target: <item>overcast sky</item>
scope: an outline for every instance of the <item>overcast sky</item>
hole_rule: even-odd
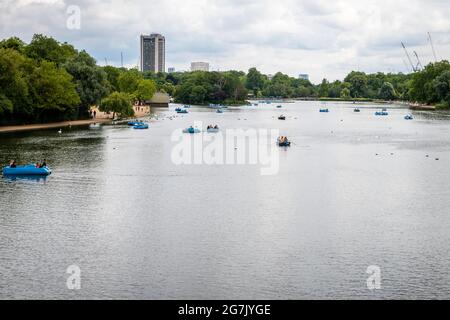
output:
[[[434,59],[426,32],[431,32],[439,59],[450,59],[450,0],[274,0],[14,0],[0,0],[0,38],[17,36],[28,42],[34,33],[42,33],[73,44],[80,49],[85,49],[104,66],[106,57],[109,64],[120,66],[120,52],[123,52],[126,66],[136,66],[139,58],[139,34],[162,33],[166,38],[166,67],[174,67],[178,70],[188,70],[191,61],[209,61],[214,70],[246,70],[254,66],[266,74],[281,71],[295,77],[300,73],[308,73],[315,83],[325,77],[331,80],[343,78],[350,70],[394,72],[407,72],[407,60],[399,42],[404,41],[411,53],[416,50],[424,65]],[[67,29],[68,9],[70,5],[79,6],[81,13],[81,29]]]

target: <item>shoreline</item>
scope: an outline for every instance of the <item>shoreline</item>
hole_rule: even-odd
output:
[[[83,120],[67,121],[50,123],[40,124],[17,125],[11,126],[0,126],[0,133],[7,133],[14,132],[29,131],[45,129],[57,128],[61,128],[75,126],[80,126],[99,123],[109,123],[113,121],[112,119],[86,119],[88,120]]]

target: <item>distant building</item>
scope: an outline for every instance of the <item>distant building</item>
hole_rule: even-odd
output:
[[[159,34],[152,34],[150,35],[141,35],[140,40],[140,63],[141,71],[146,72],[144,71],[161,72],[165,72],[165,37]]]
[[[168,69],[168,73],[174,73],[176,71],[174,67],[169,67]]]
[[[308,80],[309,82],[309,75],[307,74],[300,74],[299,77],[299,79]]]
[[[152,108],[159,108],[163,107],[164,108],[169,107],[170,100],[170,96],[166,93],[160,92],[156,92],[152,98],[148,103]]]
[[[209,63],[203,62],[192,62],[191,65],[191,71],[204,71],[209,72]]]

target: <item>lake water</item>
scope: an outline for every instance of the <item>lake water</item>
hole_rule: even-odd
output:
[[[414,112],[414,121],[407,121],[403,118],[409,111],[400,106],[388,105],[389,117],[374,117],[380,105],[362,104],[360,113],[353,113],[354,104],[338,103],[299,102],[283,104],[283,109],[277,109],[276,104],[228,109],[222,115],[209,108],[192,108],[189,114],[175,117],[174,107],[154,111],[149,130],[134,130],[124,125],[63,129],[61,136],[56,129],[0,135],[0,162],[6,164],[10,158],[26,164],[45,157],[52,169],[52,175],[45,179],[20,179],[0,178],[0,299],[30,298],[221,299],[377,299],[450,298],[450,113]],[[279,172],[273,175],[262,175],[258,165],[176,165],[172,160],[173,143],[170,138],[174,130],[192,125],[195,120],[219,125],[222,130],[235,128],[278,129],[295,143],[290,148],[279,150]],[[81,271],[81,290],[69,290],[66,285],[67,267],[77,265]],[[368,290],[368,266],[378,266],[381,271],[381,290]],[[329,114],[317,112],[321,106],[330,108]],[[281,114],[287,115],[286,122],[276,119]]]

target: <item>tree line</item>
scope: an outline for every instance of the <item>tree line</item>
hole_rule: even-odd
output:
[[[246,88],[256,97],[306,98],[325,98],[351,100],[362,99],[397,100],[415,102],[426,104],[436,104],[441,108],[450,108],[450,65],[448,61],[441,61],[435,63],[431,63],[422,70],[418,72],[410,74],[377,73],[371,74],[355,71],[350,72],[342,81],[338,80],[331,82],[324,78],[319,85],[314,85],[308,80],[293,78],[279,72],[270,79],[254,68],[250,69],[246,79]]]
[[[438,105],[443,108],[450,108],[450,65],[447,60],[429,64],[421,71],[410,74],[377,73],[371,74],[355,71],[350,72],[342,81],[338,80],[330,82],[326,79],[316,85],[307,80],[294,78],[280,72],[271,77],[263,74],[255,68],[251,68],[247,73],[241,71],[154,73],[110,66],[99,67],[94,59],[84,50],[79,51],[71,45],[37,33],[28,44],[15,37],[0,41],[0,125],[45,122],[88,118],[91,106],[99,106],[101,111],[116,113],[122,116],[133,116],[132,103],[142,104],[151,99],[156,91],[166,92],[178,102],[188,104],[243,104],[250,98],[308,98],[343,99],[347,100],[364,99],[399,100]]]
[[[124,68],[102,67],[97,65],[95,59],[86,52],[78,50],[68,43],[61,43],[52,38],[36,33],[28,45],[18,38],[14,37],[0,41],[0,124],[20,124],[82,119],[90,117],[89,111],[92,106],[99,106],[101,111],[117,113],[123,116],[132,116],[134,112],[132,106],[134,102],[150,100],[157,89],[154,80],[144,79],[143,75],[136,70],[129,70]]]

